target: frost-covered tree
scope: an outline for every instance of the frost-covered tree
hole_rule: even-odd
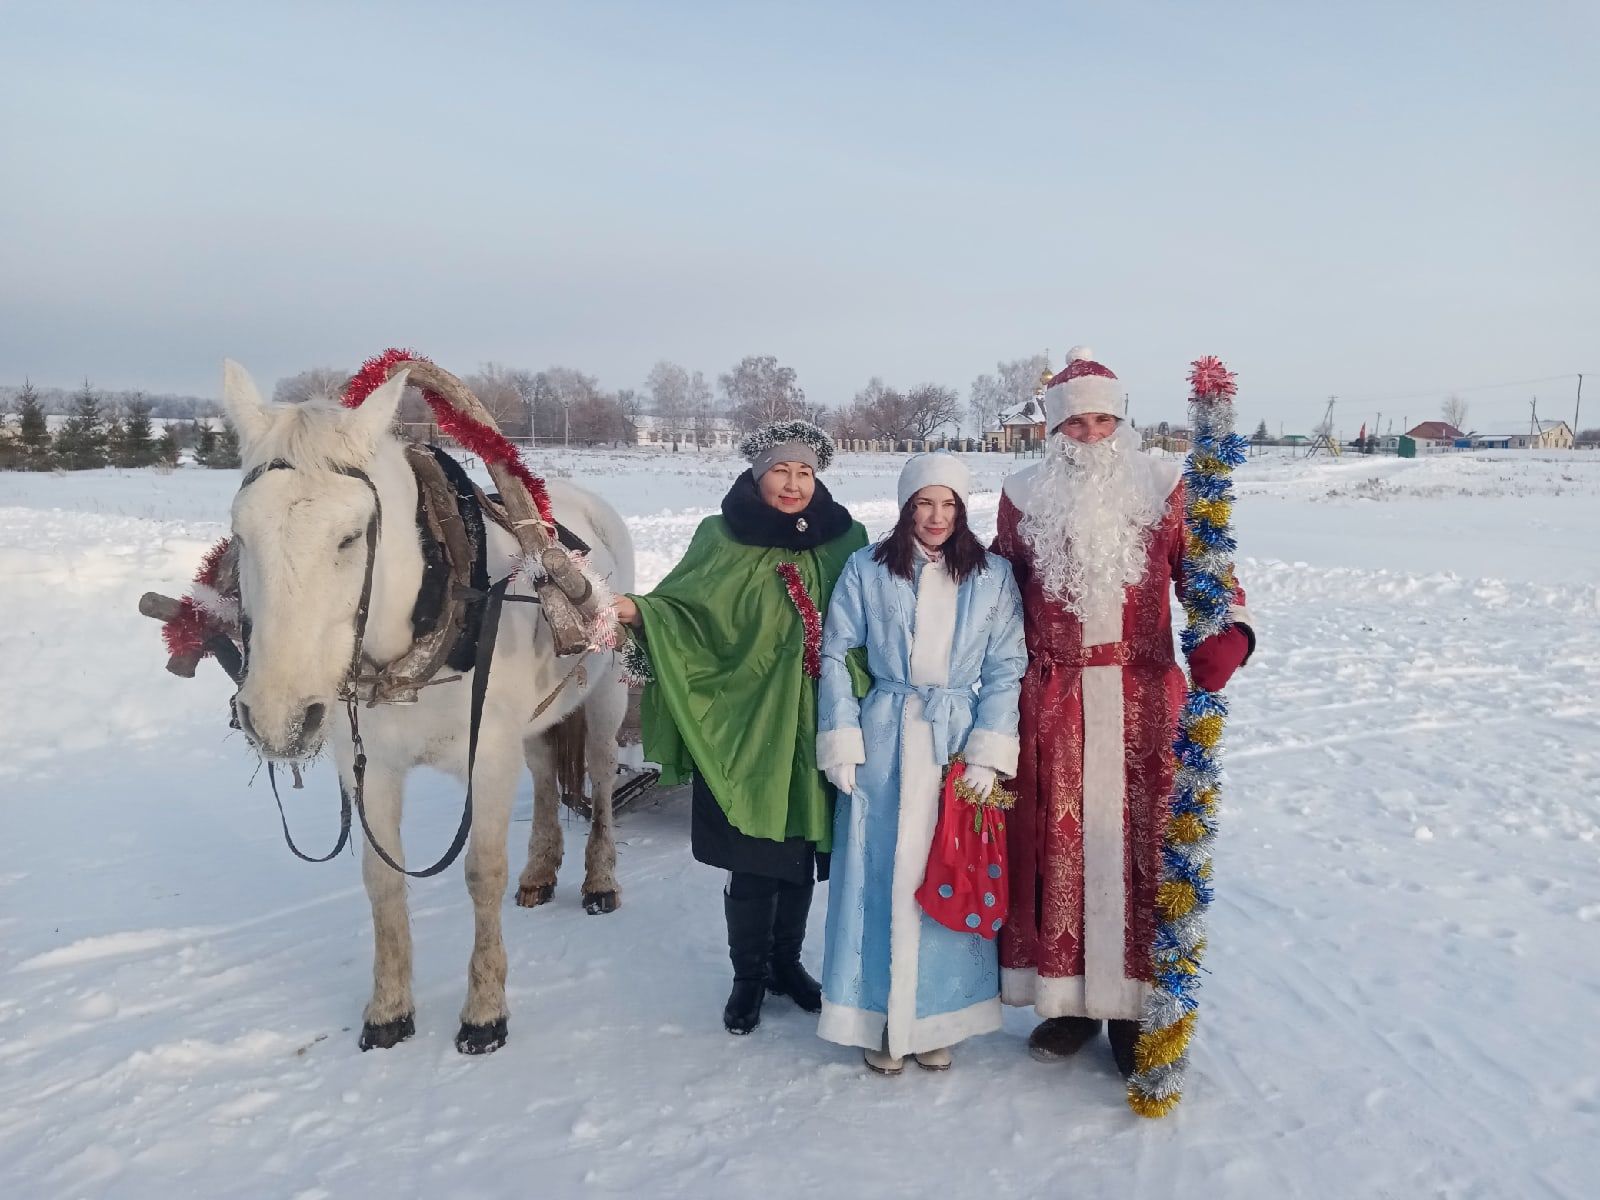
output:
[[[701,447],[714,445],[716,441],[716,421],[720,415],[713,390],[701,371],[694,371],[690,377],[688,392],[688,403],[693,440]]]
[[[207,467],[217,469],[238,469],[241,460],[239,436],[230,422],[223,421],[220,428],[213,434],[211,448],[205,463]]]
[[[654,416],[657,422],[662,443],[670,441],[674,449],[689,435],[691,423],[690,400],[690,376],[685,368],[664,360],[656,362],[646,381]]]
[[[15,401],[17,414],[17,440],[19,448],[19,467],[31,470],[47,470],[52,467],[53,450],[46,417],[37,392],[26,379]]]
[[[958,426],[960,418],[960,405],[958,393],[953,389],[930,383],[925,383],[912,388],[907,394],[908,416],[908,437],[926,440],[948,427]]]
[[[282,404],[303,403],[311,399],[324,398],[335,398],[340,395],[349,373],[330,367],[314,367],[280,379],[273,385],[272,402]]]
[[[968,420],[974,427],[973,432],[978,435],[997,428],[1001,414],[1022,404],[1039,390],[1043,378],[1049,370],[1049,360],[1046,352],[998,363],[994,374],[981,375],[974,380],[969,393]]]
[[[96,469],[107,465],[106,430],[98,397],[86,379],[83,388],[75,394],[68,418],[55,438],[55,451],[58,464],[70,470]]]
[[[181,451],[178,434],[175,424],[169,423],[163,430],[161,437],[156,441],[154,451],[157,464],[166,467],[177,467]]]
[[[198,425],[194,443],[193,460],[196,465],[210,467],[216,454],[218,436],[208,420]]]
[[[138,468],[153,465],[157,457],[150,417],[150,404],[141,398],[128,403],[124,422],[121,449],[121,465]]]
[[[772,422],[788,419],[812,419],[821,414],[817,406],[807,405],[804,392],[798,384],[795,369],[780,365],[773,355],[753,355],[744,357],[730,372],[719,376],[719,384],[727,402],[729,415],[740,430],[751,430]]]

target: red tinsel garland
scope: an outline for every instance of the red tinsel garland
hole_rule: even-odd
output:
[[[503,464],[527,489],[541,519],[553,531],[555,523],[544,481],[527,469],[514,445],[499,432],[458,412],[440,395],[424,387],[423,394],[443,433],[485,461]],[[426,357],[401,348],[391,348],[365,362],[347,385],[342,402],[346,407],[356,408],[374,391],[386,381],[392,368],[398,363],[406,361],[431,362]]]
[[[1189,377],[1194,400],[1201,401],[1233,397],[1236,392],[1235,375],[1215,356],[1206,356],[1194,361]]]
[[[198,604],[192,593],[180,601],[180,615],[162,625],[162,635],[169,654],[205,657],[210,653],[205,646],[206,639],[214,633],[225,632],[215,618]],[[206,553],[193,580],[193,585],[216,589],[217,575],[222,559],[230,544],[230,539],[224,538]]]
[[[821,623],[818,611],[803,583],[797,565],[793,562],[782,562],[776,569],[784,584],[790,598],[800,615],[804,629],[804,650],[803,667],[806,674],[813,679],[820,678],[820,653]]]

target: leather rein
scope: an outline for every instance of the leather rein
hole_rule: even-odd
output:
[[[328,862],[344,848],[350,837],[353,807],[369,845],[386,865],[411,878],[428,878],[446,869],[459,857],[470,833],[473,811],[473,774],[483,711],[502,607],[505,602],[540,603],[537,596],[507,595],[513,574],[496,581],[482,594],[468,587],[457,590],[481,595],[485,603],[473,664],[467,755],[467,784],[461,819],[451,843],[440,858],[425,869],[409,871],[379,843],[370,827],[363,798],[367,761],[359,723],[362,685],[369,687],[367,707],[399,701],[393,683],[414,694],[415,688],[457,681],[460,674],[441,679],[393,680],[385,668],[370,676],[360,673],[382,514],[379,494],[368,473],[356,467],[335,467],[331,470],[363,483],[371,493],[374,509],[365,529],[366,557],[362,586],[354,622],[354,644],[351,658],[337,696],[344,703],[353,747],[352,790],[341,785],[340,831],[335,845],[326,855],[314,856],[302,852],[292,838],[276,781],[274,761],[267,759],[267,771],[287,845],[298,858],[311,863]],[[240,483],[241,491],[270,471],[295,469],[291,463],[279,458],[253,468]],[[249,622],[240,609],[244,654],[234,682],[241,685],[249,668]],[[538,707],[534,716],[541,715],[582,665],[582,657]]]

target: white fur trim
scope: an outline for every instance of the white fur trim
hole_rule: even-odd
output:
[[[1040,1018],[1072,1016],[1130,1020],[1142,1018],[1146,998],[1151,990],[1150,985],[1134,980],[1125,980],[1125,1002],[1118,1011],[1108,1011],[1102,1006],[1090,1013],[1087,1002],[1084,976],[1062,977],[1040,976],[1034,968],[1007,968],[1002,970],[1001,1001],[1007,1006],[1032,1006]]]
[[[969,735],[964,750],[964,757],[969,764],[992,767],[998,774],[1012,778],[1016,772],[1020,744],[1017,736],[984,729],[973,729]]]
[[[848,764],[860,765],[866,762],[863,733],[859,727],[848,727],[830,731],[820,732],[816,735],[816,764],[819,770],[827,770],[833,767]]]
[[[944,763],[935,761],[931,723],[924,719],[921,697],[907,695],[902,717],[900,772],[900,804],[891,892],[890,983],[886,1016],[889,1053],[900,1057],[913,1052],[922,912],[914,894],[922,882],[937,820]],[[943,685],[948,681],[949,661],[954,636],[957,584],[941,564],[927,563],[919,570],[910,664],[910,682],[917,685]]]
[[[1122,980],[1125,946],[1125,787],[1123,681],[1120,666],[1086,667],[1082,676],[1083,730],[1083,923],[1087,1009],[1095,1016],[1108,979]]]
[[[908,459],[901,471],[898,483],[898,502],[901,508],[923,487],[939,485],[949,487],[965,505],[970,491],[971,474],[966,464],[954,455],[944,450],[914,455]]]
[[[1119,379],[1096,375],[1083,375],[1048,388],[1044,397],[1047,432],[1053,432],[1066,420],[1072,416],[1093,413],[1105,413],[1121,419],[1126,418],[1126,404],[1124,386]]]
[[[905,698],[902,726],[900,806],[891,890],[890,979],[887,1008],[890,1053],[900,1056],[910,1052],[910,1034],[915,1022],[922,912],[914,894],[924,878],[928,853],[936,825],[942,773],[934,761],[932,727],[922,716],[922,699],[913,695]]]
[[[1002,1009],[999,997],[991,997],[963,1009],[914,1020],[909,1036],[907,1054],[917,1054],[953,1046],[968,1038],[1001,1029]],[[882,1047],[887,1015],[873,1011],[832,1004],[824,998],[818,1029],[819,1037],[837,1044],[873,1049]]]
[[[1249,626],[1253,634],[1256,628],[1256,622],[1246,605],[1230,605],[1229,612],[1229,619],[1234,624]]]
[[[910,682],[915,685],[943,686],[948,682],[950,658],[953,646],[959,586],[942,563],[923,562],[918,567],[917,599],[909,664]]]

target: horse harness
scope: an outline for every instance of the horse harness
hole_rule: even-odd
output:
[[[474,764],[502,605],[507,602],[539,603],[539,597],[507,594],[516,572],[489,584],[484,515],[509,532],[512,524],[496,497],[484,494],[454,459],[437,447],[412,444],[404,452],[418,484],[417,526],[424,559],[424,578],[412,611],[413,647],[397,661],[363,675],[363,651],[382,512],[380,495],[367,472],[347,465],[331,469],[366,485],[374,506],[364,533],[366,559],[355,619],[352,656],[339,692],[351,729],[353,794],[341,785],[340,829],[335,846],[324,856],[311,856],[298,849],[289,830],[271,759],[266,764],[287,847],[302,861],[327,862],[343,850],[350,836],[353,807],[372,850],[391,868],[411,878],[428,878],[448,868],[463,850],[472,822]],[[364,784],[367,761],[359,726],[359,707],[415,703],[421,688],[459,681],[467,668],[472,670],[467,759],[467,784],[462,816],[451,844],[435,863],[419,871],[406,870],[376,839],[365,812]],[[248,671],[250,622],[241,609],[240,629],[243,652],[217,656],[237,685]],[[538,705],[533,716],[540,716],[584,666],[582,656]],[[276,459],[253,468],[240,483],[241,491],[272,470],[295,469],[287,460]],[[557,539],[568,552],[588,552],[589,546],[558,522]],[[457,674],[434,678],[447,665]]]

